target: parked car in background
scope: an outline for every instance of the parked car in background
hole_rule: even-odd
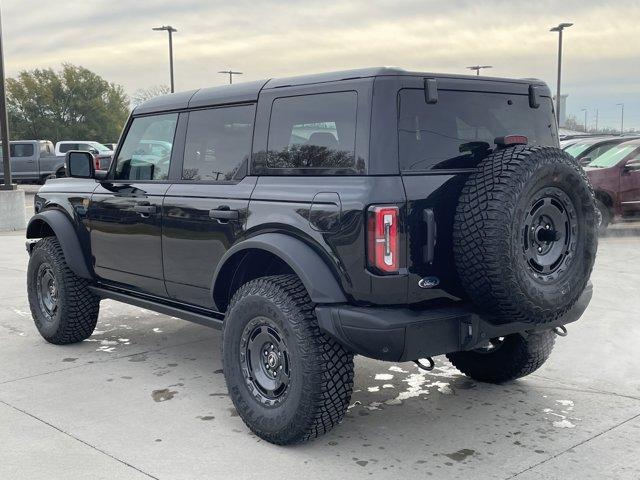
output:
[[[634,138],[622,137],[594,137],[596,138],[581,139],[567,147],[563,149],[581,163],[581,165],[585,166],[615,146],[633,139]]]
[[[610,223],[620,220],[640,217],[640,138],[622,143],[610,149],[592,161],[585,169],[594,189],[600,218],[599,225],[600,230],[604,231]]]
[[[64,157],[68,151],[74,150],[87,151],[93,154],[95,161],[95,168],[98,170],[107,170],[109,167],[114,153],[115,152],[99,142],[91,141],[60,141],[56,143],[55,150],[55,155]]]
[[[42,182],[51,175],[62,178],[65,174],[64,157],[59,157],[54,154],[54,147],[52,142],[47,140],[21,140],[10,142],[10,160],[13,179],[17,181],[30,182]],[[0,155],[0,180],[4,177],[2,157]]]
[[[103,145],[114,152],[115,152],[117,147],[117,143],[103,143]]]
[[[573,139],[560,140],[559,145],[560,143],[560,149],[565,150],[572,145],[580,141],[580,139],[578,138],[571,138]]]

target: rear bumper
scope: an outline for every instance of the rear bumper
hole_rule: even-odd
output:
[[[354,353],[376,359],[390,361],[409,361],[421,358],[477,348],[492,338],[504,336],[518,332],[547,330],[576,321],[584,312],[592,297],[592,285],[590,282],[576,304],[566,315],[555,321],[541,326],[518,322],[496,325],[484,319],[468,304],[418,311],[405,308],[389,308],[359,307],[348,305],[320,305],[316,307],[316,315],[321,329]]]

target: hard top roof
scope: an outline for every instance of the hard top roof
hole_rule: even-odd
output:
[[[545,84],[539,79],[513,79],[468,75],[443,74],[422,72],[414,72],[394,67],[374,67],[297,76],[278,78],[212,87],[164,95],[153,98],[145,102],[134,109],[134,113],[141,114],[207,106],[256,101],[261,90],[294,86],[385,76],[417,76],[433,78],[443,78],[476,81],[488,81],[525,84]]]

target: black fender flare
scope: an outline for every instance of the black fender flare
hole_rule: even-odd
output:
[[[221,288],[220,274],[226,264],[243,251],[251,249],[258,250],[263,250],[278,257],[289,266],[300,279],[305,287],[312,301],[318,304],[345,303],[347,300],[338,281],[327,264],[322,259],[311,247],[299,239],[285,234],[275,233],[264,233],[239,242],[229,249],[221,259],[214,274],[211,291],[212,297],[217,288]]]
[[[30,220],[27,227],[26,238],[28,239],[43,238],[42,232],[43,222],[51,229],[57,238],[63,251],[67,265],[78,276],[82,278],[89,279],[93,278],[87,265],[77,233],[72,222],[67,215],[57,210],[47,210],[34,215]]]

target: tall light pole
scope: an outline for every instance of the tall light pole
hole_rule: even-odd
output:
[[[563,30],[573,25],[573,23],[560,23],[559,25],[550,29],[551,32],[558,32],[559,36],[558,53],[558,60],[557,83],[556,106],[556,113],[558,126],[560,126],[560,122],[561,114],[560,116],[561,94],[561,74],[562,54],[562,50]]]
[[[621,107],[621,123],[620,134],[623,135],[624,131],[624,103],[619,103],[616,105]]]
[[[12,179],[10,159],[10,149],[8,125],[8,119],[6,107],[5,75],[4,62],[4,57],[2,41],[2,35],[1,14],[0,17],[0,138],[2,142],[2,156],[4,175],[4,183],[0,186],[0,190],[13,190],[17,187],[12,183]]]
[[[595,112],[595,130],[597,134],[598,132],[598,125],[599,113],[599,109],[596,109]]]
[[[476,75],[479,76],[482,69],[486,69],[493,68],[493,66],[489,65],[477,65],[473,66],[469,66],[465,68],[475,71],[476,71]]]
[[[170,79],[171,93],[174,93],[175,90],[174,79],[173,50],[172,39],[172,34],[178,30],[169,25],[163,26],[154,28],[151,30],[158,31],[168,31],[169,47],[169,52],[170,74]]]
[[[233,82],[233,75],[239,75],[243,74],[243,72],[228,70],[224,71],[219,71],[218,73],[224,74],[228,74],[229,76],[229,84],[232,84]]]
[[[585,108],[583,108],[580,110],[584,112],[584,130],[586,134],[588,132],[587,123],[587,109]]]

